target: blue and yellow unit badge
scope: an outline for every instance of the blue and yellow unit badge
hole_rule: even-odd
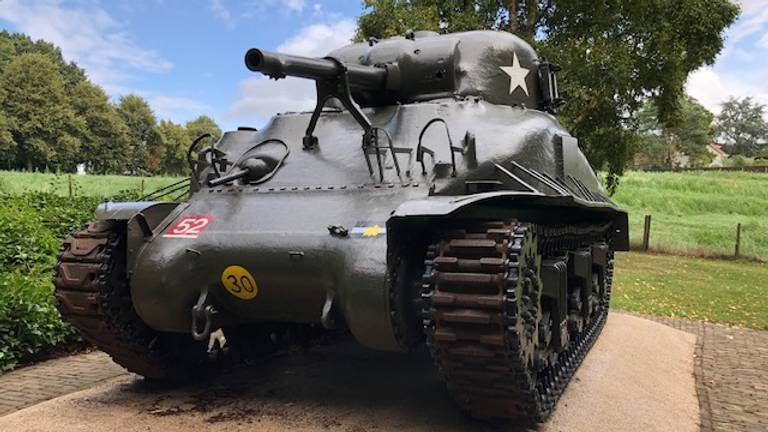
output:
[[[350,237],[373,238],[381,236],[386,234],[386,225],[383,223],[379,224],[366,222],[357,222],[354,227],[350,231]]]

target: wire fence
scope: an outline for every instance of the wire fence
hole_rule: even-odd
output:
[[[630,215],[630,242],[632,250],[662,252],[697,256],[727,258],[740,258],[768,262],[768,232],[762,224],[752,222],[748,220],[744,222],[735,219],[727,223],[715,218],[708,220],[706,216],[694,219],[666,218],[662,215]]]

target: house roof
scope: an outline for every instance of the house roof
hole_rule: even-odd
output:
[[[723,146],[719,144],[715,143],[711,143],[708,145],[708,149],[712,152],[719,155],[724,156],[728,156],[727,152],[723,150]]]

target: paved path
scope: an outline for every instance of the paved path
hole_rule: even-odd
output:
[[[151,386],[132,375],[121,376],[99,386],[32,406],[0,418],[0,430],[34,432],[89,432],[94,430],[149,431],[178,432],[192,430],[203,432],[219,430],[236,431],[287,432],[327,430],[337,432],[371,432],[401,430],[417,432],[521,431],[526,430],[513,424],[491,424],[472,420],[462,414],[447,394],[426,351],[404,354],[369,351],[350,339],[301,353],[282,356],[205,379],[199,378],[184,386],[173,388]],[[631,432],[697,431],[699,415],[693,372],[695,336],[657,323],[624,314],[611,314],[603,333],[568,387],[550,421],[538,428],[536,432],[591,432],[621,430]]]
[[[700,407],[702,432],[748,431],[763,432],[768,431],[768,331],[738,328],[705,322],[659,317],[645,317],[697,335],[695,370]]]
[[[37,403],[93,386],[108,379],[128,373],[112,361],[105,353],[98,352],[83,354],[55,359],[0,375],[0,416]]]
[[[644,317],[697,335],[695,370],[701,417],[702,431],[768,431],[768,331],[743,329],[696,321],[658,317]],[[35,366],[29,367],[0,376],[0,416],[29,405],[91,386],[99,382],[124,373],[120,368],[112,363],[106,355],[99,353],[92,353],[54,360]]]

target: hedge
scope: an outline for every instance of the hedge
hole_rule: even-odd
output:
[[[47,193],[27,193],[18,195],[0,195],[0,372],[6,371],[23,362],[80,340],[76,330],[62,321],[53,303],[53,288],[51,280],[59,246],[68,233],[82,226],[93,217],[94,209],[102,199],[91,197],[66,198]]]

